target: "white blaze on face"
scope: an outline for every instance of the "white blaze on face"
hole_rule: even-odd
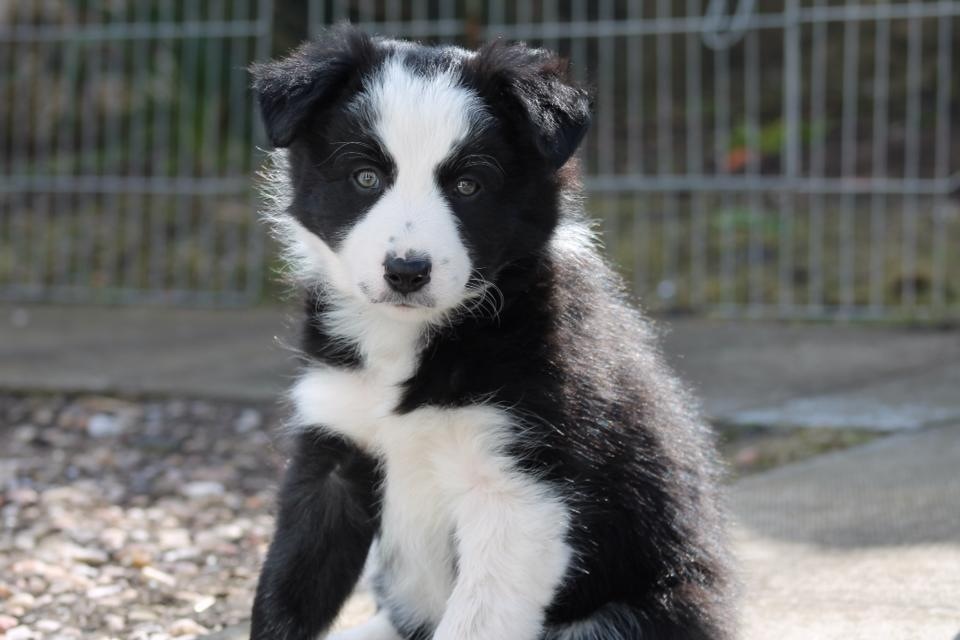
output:
[[[458,83],[455,74],[443,72],[418,75],[396,58],[388,62],[362,95],[361,107],[370,117],[381,143],[396,165],[395,180],[375,204],[346,235],[338,253],[358,293],[373,302],[390,293],[383,276],[385,258],[389,253],[400,257],[427,256],[432,264],[431,280],[419,295],[433,303],[431,316],[454,307],[462,301],[471,269],[470,258],[458,231],[457,221],[437,182],[436,170],[469,132],[472,118],[482,117],[483,108],[478,98]],[[381,304],[386,312],[413,318],[418,315],[400,311],[387,304]]]

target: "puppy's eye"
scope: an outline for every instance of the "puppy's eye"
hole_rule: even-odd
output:
[[[456,190],[459,195],[466,197],[474,195],[479,189],[479,185],[475,180],[468,178],[459,178],[456,184]]]
[[[372,169],[366,168],[367,169],[362,169],[353,174],[353,178],[357,185],[363,189],[370,190],[377,189],[380,185],[380,179],[378,173]]]

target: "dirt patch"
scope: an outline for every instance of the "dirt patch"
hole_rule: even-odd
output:
[[[885,435],[885,433],[856,429],[776,428],[755,426],[749,427],[730,425],[717,425],[720,453],[726,461],[732,479],[763,471],[823,454],[865,444]]]

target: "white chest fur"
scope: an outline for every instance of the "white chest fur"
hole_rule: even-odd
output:
[[[364,366],[355,370],[323,366],[308,369],[290,392],[301,427],[329,429],[357,443],[381,459],[385,476],[381,532],[378,547],[388,600],[416,623],[438,624],[451,606],[456,585],[455,568],[477,575],[488,569],[463,566],[478,554],[463,556],[461,532],[467,527],[479,540],[506,547],[501,553],[533,558],[537,566],[524,567],[515,578],[530,593],[540,592],[545,605],[566,567],[570,554],[564,542],[567,511],[551,493],[533,479],[517,471],[503,450],[508,438],[511,416],[504,409],[483,405],[449,409],[426,406],[401,416],[393,412],[400,398],[400,383],[412,374],[417,362],[417,333],[405,333],[390,322],[388,334],[375,334],[369,327],[361,339]],[[503,535],[507,529],[518,533],[512,540]]]

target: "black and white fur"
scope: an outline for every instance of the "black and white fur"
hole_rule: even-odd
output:
[[[261,575],[253,611],[253,639],[300,640],[323,635],[368,565],[373,572],[379,611],[366,625],[330,636],[343,640],[602,640],[729,639],[728,583],[710,440],[682,388],[661,362],[642,317],[626,302],[621,282],[603,261],[582,213],[576,163],[571,159],[591,120],[588,95],[567,80],[563,63],[545,51],[495,42],[475,52],[370,37],[341,25],[298,49],[288,58],[254,67],[256,88],[278,165],[266,178],[271,220],[296,276],[308,291],[303,342],[305,369],[291,391],[295,443],[280,496],[276,533]],[[393,258],[427,267],[428,283],[414,291],[395,291],[384,273]]]

